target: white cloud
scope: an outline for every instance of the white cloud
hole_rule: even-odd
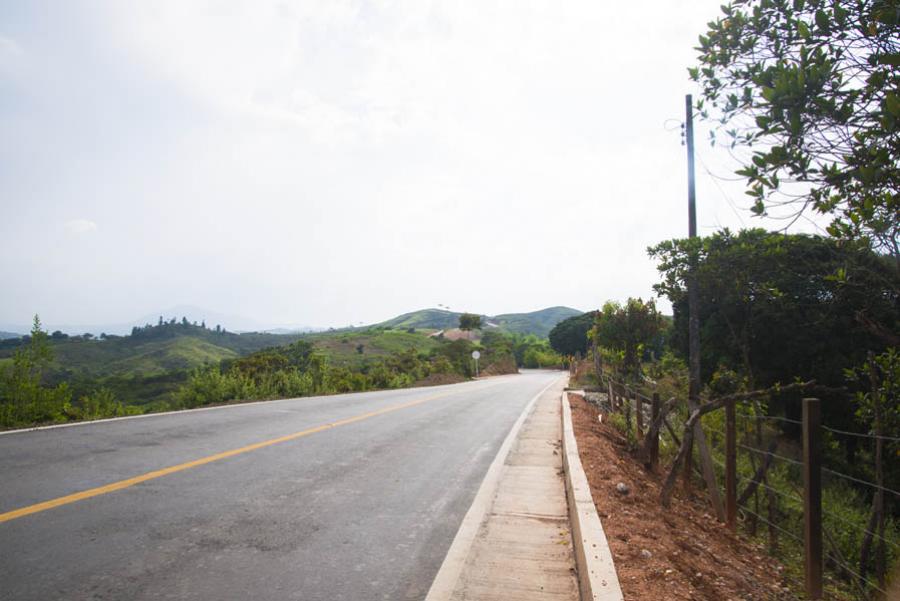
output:
[[[16,57],[22,55],[23,51],[20,45],[14,40],[6,36],[0,35],[0,57]]]
[[[20,44],[11,38],[0,34],[0,68],[4,71],[11,69],[20,62],[24,53]]]
[[[75,235],[85,235],[97,231],[98,225],[94,222],[88,219],[78,218],[69,221],[63,224],[64,229],[69,233]]]

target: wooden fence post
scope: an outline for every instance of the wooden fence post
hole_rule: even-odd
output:
[[[823,588],[823,545],[822,522],[821,461],[821,419],[819,399],[803,398],[803,464],[804,486],[804,531],[805,553],[805,581],[807,598],[817,600],[822,598]]]
[[[631,414],[632,406],[630,397],[627,389],[623,384],[622,389],[623,394],[620,400],[625,404],[624,411],[625,419],[626,435],[631,432],[632,426],[631,421]]]
[[[726,447],[725,468],[726,524],[732,532],[736,531],[737,509],[736,452],[736,428],[735,401],[731,400],[725,407],[726,415],[726,438],[725,443]]]
[[[657,431],[656,435],[650,440],[649,449],[649,461],[651,471],[655,472],[658,466],[659,448],[659,432]],[[654,392],[652,397],[651,414],[651,423],[655,424],[659,418],[660,408],[660,398],[658,393]]]
[[[636,431],[638,439],[642,438],[644,434],[643,405],[643,401],[640,392],[636,391],[632,394],[634,395],[636,412]]]

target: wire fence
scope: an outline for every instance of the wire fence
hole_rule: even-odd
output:
[[[818,473],[827,476],[820,493],[822,556],[826,574],[825,598],[848,599],[872,599],[885,593],[885,572],[900,559],[900,525],[890,518],[898,508],[895,503],[900,497],[897,487],[878,476],[875,483],[866,474],[883,472],[883,465],[837,461],[840,465],[823,465],[833,455],[820,450],[813,464]],[[738,509],[742,522],[756,534],[756,524],[762,524],[769,532],[770,550],[785,544],[794,553],[805,553],[809,542],[803,533],[807,499],[803,477],[809,458],[797,447],[797,430],[805,432],[804,421],[781,415],[762,415],[746,401],[738,415],[740,427],[734,426],[734,440],[730,441],[736,451],[734,480],[747,498]],[[717,469],[717,485],[729,469],[726,462],[729,431],[711,412],[702,421],[709,443],[713,462]],[[616,410],[616,397],[629,421],[634,399],[659,406],[659,397],[652,398],[640,388],[607,375],[602,381],[607,386],[610,408]],[[896,445],[900,438],[880,432],[861,433],[820,424],[816,436],[847,437],[871,446]],[[659,424],[659,436],[677,444],[676,428],[670,431]],[[653,414],[644,416],[643,423],[650,424]],[[636,430],[636,437],[639,441],[645,432]],[[761,513],[761,506],[768,506],[767,516]],[[645,380],[644,385],[655,387],[655,383]],[[842,471],[849,466],[853,473]]]

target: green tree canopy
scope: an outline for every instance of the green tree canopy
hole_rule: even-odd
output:
[[[834,387],[843,386],[843,369],[864,362],[867,350],[879,351],[896,343],[896,333],[900,327],[900,280],[888,257],[874,253],[864,242],[851,242],[806,235],[787,235],[755,229],[735,233],[725,230],[707,237],[666,241],[648,250],[656,260],[663,280],[654,288],[672,302],[674,317],[673,346],[683,357],[687,357],[688,305],[686,281],[692,256],[698,261],[697,277],[700,305],[702,379],[708,383],[718,368],[735,370],[753,387],[766,387],[801,377]],[[828,410],[838,411],[844,397],[836,395]]]
[[[599,345],[623,353],[625,371],[633,376],[640,372],[640,363],[644,348],[655,340],[663,328],[662,315],[657,311],[654,300],[643,301],[639,298],[629,298],[625,305],[611,301],[606,303],[595,319],[595,334]]]
[[[597,311],[576,316],[560,321],[549,333],[550,346],[561,355],[572,356],[579,352],[583,357],[586,353],[588,342],[588,333],[593,326]]]
[[[725,15],[708,24],[708,31],[700,37],[699,66],[689,69],[691,78],[701,84],[703,100],[698,103],[703,115],[720,120],[733,146],[746,145],[754,151],[739,174],[747,178],[756,213],[762,214],[776,205],[790,205],[797,215],[808,207],[834,218],[828,233],[846,238],[867,237],[879,248],[900,259],[900,99],[900,7],[896,0],[862,0],[833,2],[822,0],[735,0],[721,7]]]
[[[481,328],[481,319],[479,315],[468,313],[462,313],[459,318],[459,328],[466,331]]]

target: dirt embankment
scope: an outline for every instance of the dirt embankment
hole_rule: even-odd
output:
[[[730,532],[711,515],[709,505],[701,497],[688,499],[680,489],[667,510],[660,505],[659,496],[663,475],[649,473],[629,451],[624,437],[613,426],[598,422],[599,409],[574,393],[570,398],[575,432],[581,458],[598,512],[608,539],[625,600],[730,600],[795,599],[782,582],[783,567],[767,555],[764,549]],[[619,482],[628,487],[627,495],[616,490]]]
[[[518,368],[514,359],[510,357],[508,357],[494,362],[484,367],[480,373],[483,376],[491,376],[518,373]]]
[[[433,386],[458,383],[466,381],[465,377],[461,375],[453,373],[440,373],[436,374],[432,374],[415,382],[413,386],[417,387],[422,386]]]

